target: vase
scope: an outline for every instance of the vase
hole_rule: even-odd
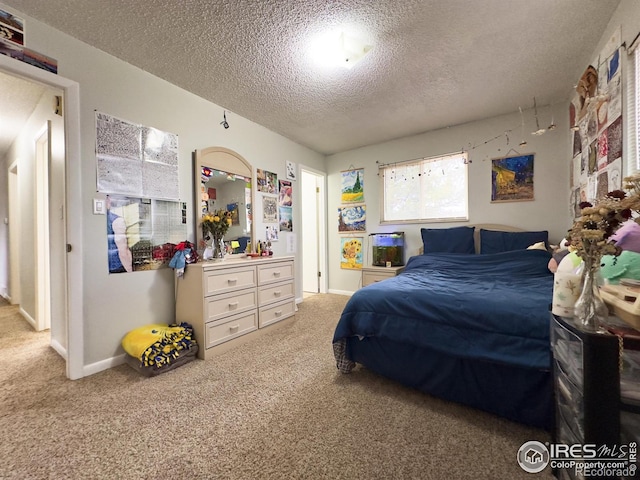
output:
[[[224,239],[222,235],[212,235],[211,238],[212,260],[223,260],[225,255],[225,251],[226,251],[224,243]]]
[[[582,285],[581,292],[574,306],[574,316],[584,331],[594,332],[598,331],[601,325],[608,318],[608,309],[601,296],[599,290],[599,280],[600,258],[589,258],[583,260]]]

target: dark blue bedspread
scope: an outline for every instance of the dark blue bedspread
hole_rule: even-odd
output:
[[[333,342],[353,336],[367,337],[371,336],[432,349],[461,357],[513,365],[520,367],[549,370],[550,364],[549,323],[549,306],[552,298],[553,278],[547,267],[551,255],[543,250],[520,250],[487,255],[431,254],[411,257],[401,275],[362,288],[353,295],[345,307],[335,331]]]

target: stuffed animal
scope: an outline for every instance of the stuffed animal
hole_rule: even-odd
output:
[[[621,278],[627,278],[640,280],[640,253],[628,250],[623,250],[619,256],[606,255],[602,257],[600,272],[604,280],[611,284],[618,284]]]
[[[562,239],[562,240],[552,254],[552,257],[549,261],[548,265],[548,269],[554,274],[558,269],[559,265],[564,258],[569,254],[569,250],[568,243],[566,239]]]
[[[622,224],[618,230],[611,236],[611,240],[615,242],[616,246],[620,247],[623,251],[632,251],[640,254],[640,225],[633,220],[628,220]]]

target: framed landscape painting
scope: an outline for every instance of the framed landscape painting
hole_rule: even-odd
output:
[[[354,169],[341,172],[341,203],[362,203],[364,200],[364,168]]]

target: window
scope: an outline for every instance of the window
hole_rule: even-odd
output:
[[[628,92],[628,107],[629,113],[627,116],[631,122],[631,127],[627,129],[629,136],[628,144],[630,148],[629,162],[626,170],[628,176],[640,170],[640,90],[640,50],[634,46],[634,60],[630,68],[633,78],[628,83],[633,86]]]
[[[468,164],[466,152],[408,161],[395,164],[387,164],[380,167],[379,172],[383,192],[382,223],[453,221],[468,220]]]

